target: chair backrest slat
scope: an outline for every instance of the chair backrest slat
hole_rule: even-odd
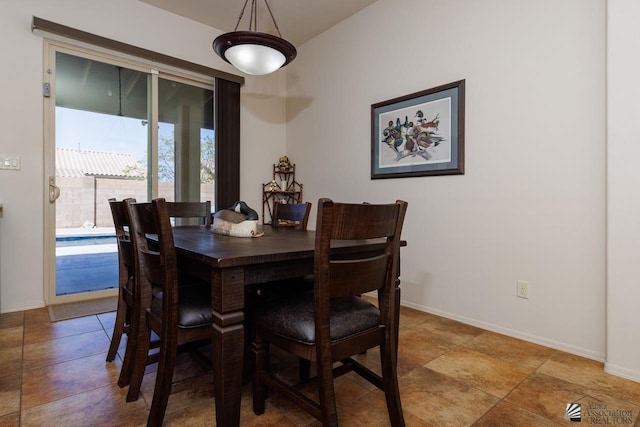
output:
[[[162,273],[160,258],[160,253],[153,251],[145,250],[139,251],[139,255],[142,259],[143,268],[144,274],[147,280],[148,280],[152,287],[158,289],[162,287],[163,274]]]
[[[285,226],[291,226],[293,222],[293,228],[301,230],[307,230],[308,220],[312,203],[308,203],[289,204],[275,203],[273,209],[272,225],[276,227]]]
[[[170,217],[176,219],[176,225],[196,225],[194,224],[210,226],[211,224],[211,201],[206,201],[204,202],[165,202]]]
[[[114,197],[108,200],[111,209],[116,235],[116,240],[118,248],[119,262],[124,269],[119,273],[124,275],[119,279],[126,280],[133,275],[134,262],[133,259],[133,250],[129,234],[130,226],[130,220],[127,205],[129,201],[135,202],[136,199],[128,198],[118,202]]]
[[[333,219],[331,239],[348,240],[373,239],[383,237],[394,236],[396,223],[394,219],[397,215],[399,208],[397,204],[376,205],[366,204],[335,204],[332,212]],[[375,205],[375,209],[371,207]]]
[[[390,259],[386,253],[381,255],[364,259],[330,261],[330,295],[334,298],[345,296],[362,294],[374,290],[380,289],[384,287]]]

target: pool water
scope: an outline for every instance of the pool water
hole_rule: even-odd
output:
[[[75,236],[56,236],[56,247],[82,246],[95,245],[116,244],[116,239],[115,235],[79,235]]]

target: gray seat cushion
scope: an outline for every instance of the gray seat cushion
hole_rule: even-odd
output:
[[[294,297],[279,299],[270,304],[256,314],[256,326],[260,329],[306,344],[313,344],[315,340],[314,297],[313,292],[309,292]],[[380,313],[377,307],[361,298],[354,296],[332,299],[330,313],[330,330],[332,342],[351,335],[377,327],[379,323]]]

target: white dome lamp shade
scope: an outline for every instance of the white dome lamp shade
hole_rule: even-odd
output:
[[[271,73],[288,64],[296,57],[297,52],[294,46],[282,38],[278,27],[267,0],[264,0],[275,27],[280,37],[252,30],[252,26],[257,27],[256,16],[257,18],[256,0],[252,0],[249,31],[237,31],[238,27],[246,8],[248,0],[246,0],[234,31],[220,35],[213,41],[213,49],[220,57],[244,73],[255,75],[263,75]]]
[[[213,46],[215,53],[241,71],[253,75],[263,75],[271,73],[288,64],[297,56],[296,48],[286,40],[269,34],[251,31],[237,31],[221,35],[214,40]]]

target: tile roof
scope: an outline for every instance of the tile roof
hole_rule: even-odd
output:
[[[66,148],[56,148],[55,160],[56,170],[56,176],[61,177],[74,177],[95,176],[119,178],[124,178],[143,179],[146,175],[143,167],[134,155],[127,154],[81,150]]]

